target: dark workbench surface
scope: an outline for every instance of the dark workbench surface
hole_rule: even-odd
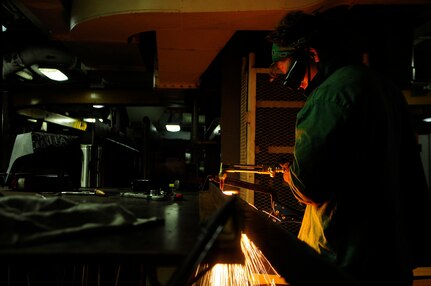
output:
[[[143,218],[156,217],[163,220],[159,223],[154,223],[135,229],[118,230],[64,239],[63,240],[4,248],[0,248],[0,256],[3,261],[8,261],[13,264],[22,261],[39,263],[42,258],[60,263],[64,262],[71,263],[106,262],[120,263],[127,262],[147,263],[155,265],[178,265],[190,251],[196,243],[201,227],[199,212],[199,192],[181,192],[185,197],[181,200],[165,200],[161,201],[121,197],[111,190],[110,196],[78,195],[63,195],[62,197],[78,202],[101,203],[117,203],[134,213],[138,217]],[[11,192],[1,192],[7,196]]]

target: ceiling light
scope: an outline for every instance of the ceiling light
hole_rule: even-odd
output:
[[[96,122],[96,118],[83,118],[83,121],[86,122],[91,123],[95,123]]]
[[[220,135],[220,125],[221,124],[217,125],[213,132],[213,134],[218,135]]]
[[[165,126],[167,131],[172,132],[178,132],[182,129],[181,128],[179,123],[181,122],[181,115],[180,113],[170,112],[170,113]]]
[[[429,118],[424,118],[423,121],[426,122],[431,122],[431,117],[427,117]]]
[[[211,133],[209,137],[210,140],[213,140],[215,137],[220,135],[221,127],[220,129],[220,124],[218,124]]]
[[[5,32],[7,29],[7,27],[3,25],[2,26],[2,32]]]
[[[95,105],[97,104],[93,105],[93,108],[98,109],[102,108],[105,106],[103,105]]]
[[[208,135],[209,140],[213,140],[216,136],[219,136],[221,132],[220,121],[218,118],[215,118],[210,124],[207,130],[206,129],[206,133],[205,137],[207,137]]]
[[[167,131],[172,132],[179,132],[181,129],[180,125],[176,124],[166,124],[165,126],[167,130]]]
[[[27,80],[33,80],[33,76],[29,70],[25,69],[22,70],[18,71],[17,70],[16,75],[17,75]]]
[[[57,69],[51,68],[38,68],[40,72],[50,79],[56,81],[64,81],[68,80],[68,78],[64,73]]]
[[[45,122],[42,122],[41,129],[39,130],[43,131],[47,131],[48,130],[48,126],[47,122],[43,121]]]

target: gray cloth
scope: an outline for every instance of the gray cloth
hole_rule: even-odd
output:
[[[78,203],[59,197],[51,197],[45,198],[26,195],[13,195],[11,196],[0,197],[0,247],[6,247],[26,243],[30,243],[63,239],[72,235],[79,235],[127,227],[134,227],[162,221],[161,219],[155,217],[145,218],[139,218],[123,207],[114,203],[101,204],[95,203]]]

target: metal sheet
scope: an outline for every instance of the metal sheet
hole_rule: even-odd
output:
[[[30,117],[36,119],[42,119],[45,121],[56,124],[76,129],[86,131],[87,127],[87,123],[81,120],[56,113],[37,108],[29,108],[23,109],[17,111],[18,114]]]

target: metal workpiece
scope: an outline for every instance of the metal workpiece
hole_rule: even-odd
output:
[[[248,182],[236,179],[225,176],[222,177],[218,176],[213,176],[208,179],[212,182],[217,183],[221,191],[223,191],[224,187],[227,186],[243,188],[251,190],[260,193],[268,194],[270,196],[271,206],[271,212],[265,212],[273,221],[278,222],[284,224],[291,224],[293,223],[300,224],[302,220],[303,212],[300,211],[286,205],[283,205],[280,201],[276,190],[259,184],[253,183]]]
[[[71,128],[77,129],[83,131],[87,131],[87,123],[79,119],[63,115],[58,113],[52,112],[37,108],[28,108],[24,109],[21,109],[17,111],[18,114],[29,117],[34,119],[43,120],[52,123]]]
[[[243,225],[242,216],[237,201],[241,199],[237,197],[228,197],[225,202],[208,220],[202,229],[195,246],[184,261],[182,265],[176,270],[169,281],[168,286],[173,286],[194,285],[204,273],[194,273],[202,263],[208,265],[208,270],[217,263],[236,264],[245,264],[245,258],[241,248],[240,242]]]
[[[238,200],[237,202],[243,215],[244,232],[262,252],[276,270],[290,284],[300,286],[323,285],[336,285],[343,286],[347,285],[356,286],[360,284],[334,264],[320,256],[316,251],[283,228],[279,224],[268,221],[267,217],[244,201]]]
[[[267,216],[237,196],[232,197],[224,196],[223,203],[213,215],[203,229],[195,246],[183,263],[172,276],[168,285],[173,286],[193,285],[214,265],[218,263],[231,263],[245,265],[244,253],[240,253],[240,246],[239,233],[245,234],[261,252],[280,276],[284,278],[289,285],[304,286],[325,285],[348,286],[360,286],[357,282],[334,264],[320,256],[316,251],[289,232],[282,228],[280,224],[272,222]],[[208,265],[201,273],[196,271],[201,264]],[[222,196],[220,191],[213,196]],[[226,225],[229,231],[225,234]],[[230,252],[229,256],[225,255]]]

